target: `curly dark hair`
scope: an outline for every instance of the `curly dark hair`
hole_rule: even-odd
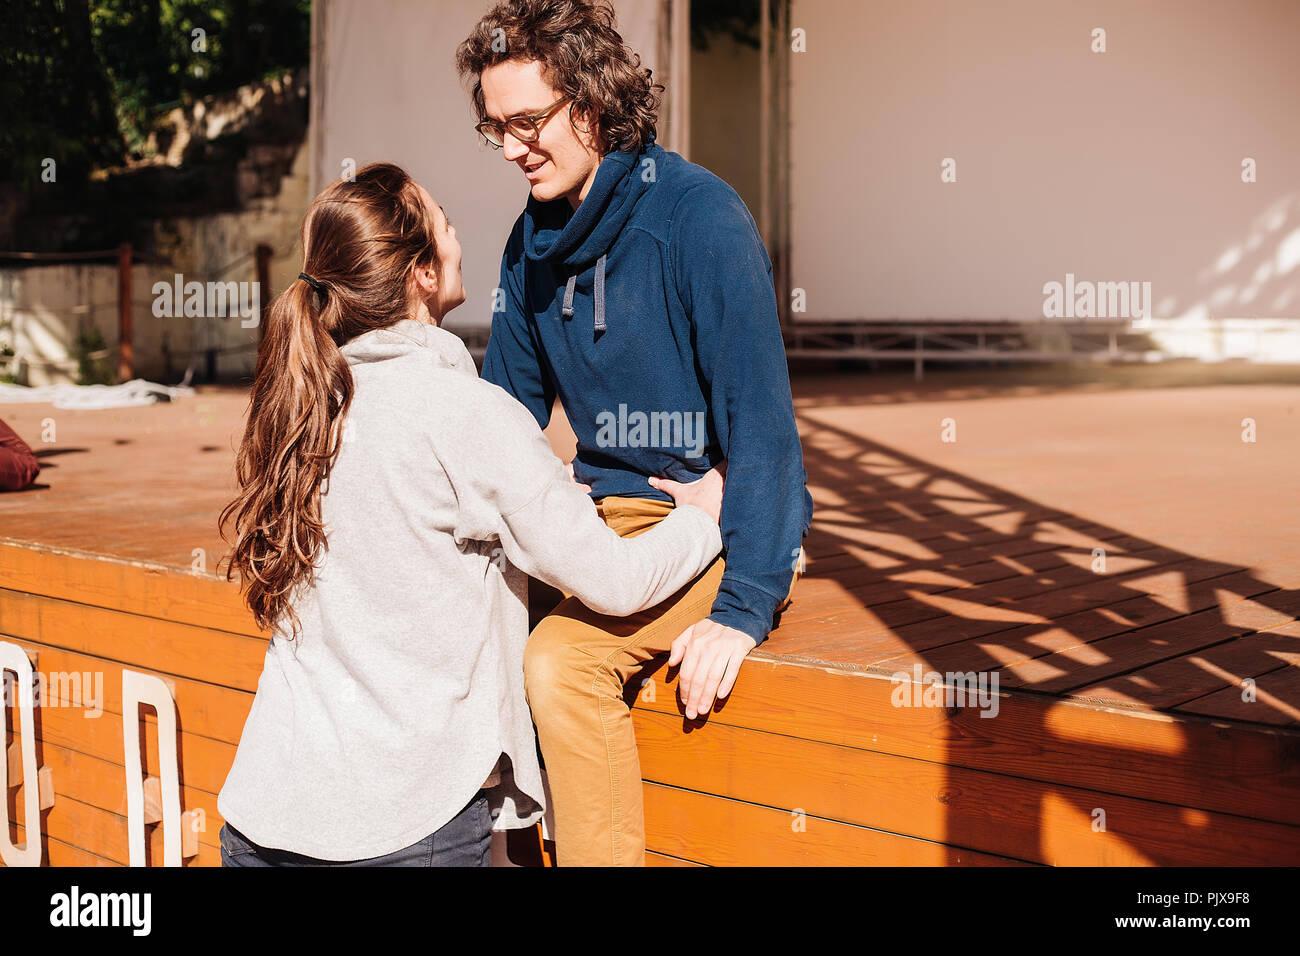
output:
[[[457,48],[456,65],[463,82],[472,77],[471,96],[479,121],[487,120],[480,76],[486,68],[511,60],[540,61],[545,79],[557,90],[572,98],[572,111],[598,123],[595,132],[608,150],[639,151],[654,132],[660,101],[656,92],[665,88],[651,81],[651,69],[641,67],[640,56],[629,49],[615,28],[616,15],[608,0],[502,0],[480,20],[469,37]]]

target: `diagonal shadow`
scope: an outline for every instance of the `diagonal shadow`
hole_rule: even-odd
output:
[[[1300,714],[1300,652],[1300,590],[1279,588],[1243,567],[1199,557],[1018,495],[848,431],[799,416],[810,486],[818,506],[805,547],[812,563],[767,651],[786,657],[894,674],[920,663],[925,671],[999,672],[1001,688],[1053,698],[1075,697],[1144,710],[1295,727]],[[1086,821],[1103,794],[1019,778],[1016,793],[1037,816],[1028,830],[1038,842],[1013,855],[1024,860],[1049,860],[1044,814],[1049,801],[1067,801]],[[1136,736],[1133,747],[1056,737],[1052,727],[1039,726],[1040,738],[1068,746],[1092,767],[1157,758]],[[1126,833],[1122,838],[1147,862],[1167,866],[1185,860],[1167,837]],[[950,811],[945,841],[955,848],[978,846],[971,837],[988,823],[973,812]],[[1183,840],[1213,839],[1193,814]],[[1240,686],[1248,678],[1258,683],[1258,700],[1244,703]]]

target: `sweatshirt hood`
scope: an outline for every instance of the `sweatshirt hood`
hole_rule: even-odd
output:
[[[470,353],[460,338],[447,330],[412,319],[405,319],[385,328],[372,330],[355,337],[342,346],[341,351],[350,366],[381,362],[406,356],[424,350],[435,358],[439,365],[451,369],[468,372],[477,376],[477,371]]]
[[[524,212],[523,236],[525,257],[533,261],[546,261],[569,272],[562,311],[564,318],[573,317],[573,298],[577,274],[589,263],[595,262],[595,332],[606,329],[604,283],[608,252],[632,214],[637,202],[654,182],[638,174],[643,161],[647,157],[657,162],[663,152],[651,133],[644,148],[638,152],[612,151],[603,157],[592,186],[575,211],[564,197],[541,202],[530,194]]]

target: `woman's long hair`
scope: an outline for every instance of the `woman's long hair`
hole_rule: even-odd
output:
[[[258,356],[246,427],[235,465],[240,493],[222,512],[218,523],[224,540],[226,523],[233,517],[237,534],[226,575],[228,581],[238,569],[247,604],[260,628],[271,629],[286,614],[296,637],[300,622],[291,602],[298,585],[312,582],[318,555],[327,544],[320,512],[320,488],[339,452],[342,420],[352,401],[354,382],[341,347],[356,336],[411,317],[412,275],[417,266],[438,266],[434,217],[415,182],[399,166],[378,162],[332,184],[313,201],[302,224],[303,270],[324,288],[319,293],[303,279],[295,279],[271,306]]]

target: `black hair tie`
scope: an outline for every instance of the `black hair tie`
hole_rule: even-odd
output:
[[[300,272],[298,277],[308,283],[316,293],[324,295],[326,290],[322,283],[305,273]]]

